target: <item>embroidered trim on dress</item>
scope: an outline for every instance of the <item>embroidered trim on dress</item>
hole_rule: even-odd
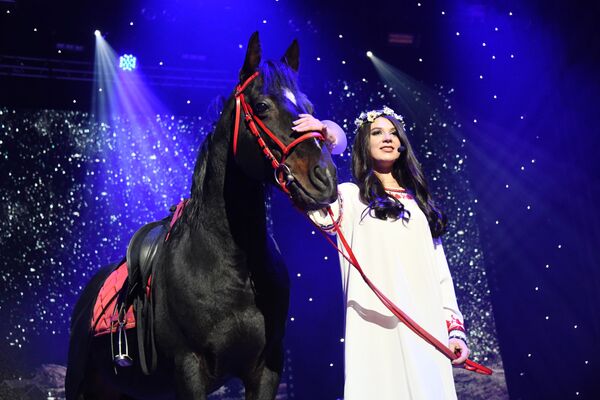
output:
[[[458,331],[465,332],[464,325],[462,321],[457,317],[455,315],[451,315],[451,319],[446,321],[447,327],[448,332],[454,331]]]
[[[465,332],[458,330],[453,330],[448,333],[449,339],[454,338],[462,340],[466,343],[467,343],[467,338]]]
[[[342,196],[340,192],[338,192],[339,214],[337,220],[336,218],[336,223],[338,226],[341,225],[342,220],[343,216],[343,200]],[[332,222],[332,224],[325,225],[319,224],[322,230],[329,234],[331,234],[335,233],[335,226]]]
[[[400,189],[384,188],[384,190],[390,194],[392,196],[397,199],[414,199],[414,196],[408,192],[404,188]]]

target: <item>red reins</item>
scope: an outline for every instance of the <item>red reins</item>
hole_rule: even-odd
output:
[[[413,320],[380,291],[365,274],[360,265],[334,217],[331,207],[327,207],[327,211],[333,223],[334,230],[339,237],[346,254],[338,247],[326,233],[321,230],[325,237],[334,248],[357,270],[365,282],[386,307],[402,322],[417,335],[430,344],[444,355],[451,360],[457,359],[459,356],[451,351],[447,346],[442,343]],[[492,370],[469,359],[463,364],[465,369],[486,375],[492,375]]]
[[[302,142],[314,138],[324,142],[324,136],[317,132],[310,132],[302,135],[286,146],[253,112],[252,107],[247,103],[243,93],[252,81],[258,77],[259,72],[257,71],[236,87],[235,93],[236,107],[235,124],[233,136],[233,154],[237,155],[237,144],[239,136],[240,120],[243,111],[245,121],[252,134],[256,139],[263,153],[274,169],[277,182],[286,194],[290,194],[287,186],[294,178],[289,168],[284,162],[295,146]],[[458,355],[454,354],[450,349],[425,330],[400,309],[377,288],[369,279],[363,271],[334,217],[330,207],[327,210],[333,222],[334,229],[341,241],[347,255],[325,234],[326,238],[336,249],[359,273],[365,282],[388,309],[402,322],[416,334],[451,360],[457,359]],[[465,369],[490,376],[493,370],[468,359],[463,365]],[[277,159],[260,134],[258,126],[280,150],[282,155],[281,160]]]
[[[246,123],[253,136],[257,139],[258,144],[266,158],[271,164],[275,172],[275,177],[278,184],[286,194],[290,195],[287,185],[295,179],[289,167],[285,163],[286,159],[292,151],[294,147],[303,142],[313,138],[324,142],[324,136],[318,132],[312,132],[306,133],[295,139],[286,146],[263,122],[259,117],[255,115],[251,107],[246,101],[244,92],[251,82],[258,77],[259,72],[257,71],[236,87],[235,93],[236,107],[235,124],[233,138],[233,154],[237,155],[237,145],[239,136],[240,120],[243,111]],[[281,161],[277,159],[262,137],[258,128],[260,128],[268,137],[281,151]]]

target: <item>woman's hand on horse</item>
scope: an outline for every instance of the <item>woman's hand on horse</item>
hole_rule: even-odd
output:
[[[334,154],[340,154],[346,147],[346,136],[342,129],[335,122],[327,120],[321,121],[308,114],[299,114],[299,119],[293,122],[294,126],[292,129],[296,132],[300,133],[313,132],[320,132],[324,137],[327,148]]]
[[[448,348],[454,353],[458,355],[458,357],[452,361],[452,364],[457,365],[457,366],[463,364],[467,360],[469,355],[470,355],[470,351],[467,345],[463,340],[453,338],[449,340]]]
[[[326,125],[316,118],[309,114],[299,114],[299,119],[293,121],[294,126],[291,128],[296,132],[300,133],[313,132],[321,132],[326,138],[327,129]]]

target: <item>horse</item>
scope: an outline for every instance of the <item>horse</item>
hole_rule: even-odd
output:
[[[262,61],[260,37],[256,31],[250,38],[236,89],[225,102],[219,119],[201,146],[194,169],[190,199],[177,210],[178,218],[169,217],[146,228],[143,239],[148,242],[149,232],[159,232],[158,240],[152,241],[151,273],[137,271],[142,277],[135,298],[144,299],[150,316],[143,331],[140,320],[135,328],[115,333],[128,344],[133,365],[126,367],[115,365],[110,349],[115,344],[113,335],[94,336],[90,327],[99,289],[117,266],[105,266],[91,279],[74,307],[65,387],[67,400],[150,398],[204,399],[231,378],[239,378],[244,386],[246,400],[275,399],[284,363],[283,340],[289,301],[289,276],[275,242],[266,229],[265,186],[272,184],[287,194],[296,208],[305,211],[323,208],[337,198],[336,169],[320,132],[311,132],[300,135],[292,130],[292,122],[301,113],[313,113],[312,105],[298,87],[299,45],[295,39],[280,60]],[[132,263],[129,252],[134,252],[130,242],[127,260]]]

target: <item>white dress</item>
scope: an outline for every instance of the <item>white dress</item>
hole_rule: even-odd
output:
[[[375,219],[368,215],[360,220],[366,205],[359,200],[359,189],[354,183],[339,184],[339,198],[331,206],[344,234],[364,272],[378,288],[404,312],[444,344],[448,343],[449,332],[461,334],[463,319],[457,305],[453,284],[441,242],[433,240],[427,220],[414,199],[406,192],[387,192],[396,196],[410,213],[410,222]],[[447,358],[405,326],[384,306],[362,279],[359,273],[340,255],[341,274],[346,306],[345,331],[345,400],[456,399],[451,363]],[[325,228],[331,227],[331,218],[322,211],[308,213],[313,221]]]

